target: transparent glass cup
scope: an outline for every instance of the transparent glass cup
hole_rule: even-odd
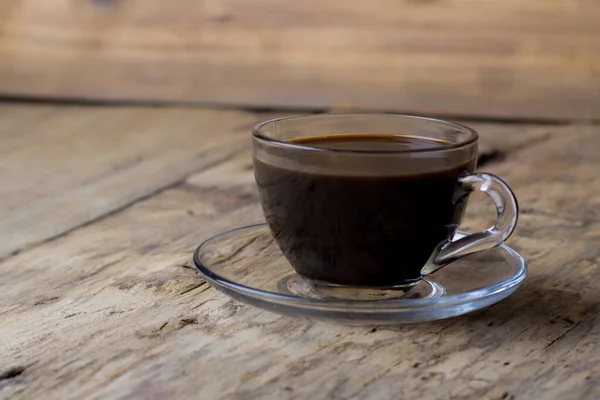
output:
[[[518,207],[514,194],[505,182],[492,174],[476,172],[478,134],[472,128],[446,121],[412,116],[388,114],[321,114],[276,119],[259,124],[253,129],[253,155],[255,176],[266,221],[282,253],[299,274],[319,284],[379,288],[400,287],[414,284],[423,277],[464,256],[500,245],[511,235],[517,223]],[[392,135],[424,139],[436,145],[419,148],[343,148],[329,149],[295,141],[304,138],[353,134],[368,135]],[[487,230],[454,239],[467,204],[468,194],[478,190],[488,195],[496,207],[497,215],[495,224]]]

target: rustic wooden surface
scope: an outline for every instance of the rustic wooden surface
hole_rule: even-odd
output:
[[[0,94],[14,96],[179,102],[204,102],[257,107],[362,108],[448,115],[488,116],[512,118],[600,119],[600,8],[595,0],[485,0],[376,0],[367,2],[336,0],[277,1],[263,0],[179,0],[175,2],[153,0],[0,0]]]
[[[0,204],[2,240],[11,243],[0,265],[0,399],[155,399],[178,398],[227,399],[387,399],[391,398],[590,399],[600,398],[600,309],[597,292],[600,281],[600,179],[600,127],[591,125],[473,124],[482,132],[483,169],[503,176],[512,184],[521,202],[521,221],[510,242],[530,263],[530,276],[515,294],[499,304],[470,315],[439,322],[408,326],[354,327],[292,319],[242,305],[213,290],[190,265],[190,255],[196,245],[209,234],[262,219],[252,176],[247,136],[250,124],[266,116],[239,112],[148,109],[15,107],[0,109]],[[477,226],[492,210],[488,203],[472,202],[465,227]],[[112,146],[94,136],[110,135]]]
[[[0,259],[33,243],[59,235],[180,182],[187,176],[225,159],[249,144],[247,132],[259,120],[255,116],[232,111],[211,111],[187,109],[160,110],[155,108],[100,108],[2,105],[0,109],[0,183],[0,213],[3,217],[0,223]]]

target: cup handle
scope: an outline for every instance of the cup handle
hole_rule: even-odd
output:
[[[468,196],[471,192],[478,191],[487,194],[492,200],[497,210],[497,219],[495,225],[484,231],[470,234],[457,240],[442,243],[436,250],[422,271],[424,275],[431,273],[452,262],[467,255],[495,247],[503,243],[513,232],[516,226],[518,217],[518,205],[516,197],[509,186],[500,178],[494,175],[486,173],[473,173],[462,177],[458,179],[463,191],[460,197]]]

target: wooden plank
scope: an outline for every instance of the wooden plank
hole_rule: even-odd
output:
[[[0,259],[27,246],[59,235],[175,183],[189,175],[231,155],[248,144],[250,127],[258,121],[258,117],[246,113],[208,110],[140,108],[33,107],[4,105],[0,107],[0,233]]]
[[[407,398],[522,398],[565,399],[596,398],[600,397],[600,326],[596,288],[600,283],[599,225],[594,213],[600,200],[600,188],[588,180],[600,167],[600,127],[553,127],[502,126],[507,141],[523,136],[529,129],[549,131],[550,135],[517,150],[510,144],[504,161],[488,164],[484,169],[501,174],[515,187],[524,209],[518,230],[510,242],[529,260],[531,274],[519,291],[498,305],[470,315],[436,323],[393,327],[353,327],[285,318],[236,303],[207,286],[189,264],[190,254],[196,244],[211,233],[261,219],[251,175],[249,153],[240,153],[226,162],[192,176],[184,183],[89,226],[1,262],[0,299],[0,357],[5,378],[0,381],[0,397],[18,399],[43,398],[173,398],[240,399],[345,398],[368,399]],[[482,218],[489,210],[471,211],[474,218]],[[565,180],[564,170],[576,171]]]
[[[600,119],[600,11],[595,0],[510,0],[504,1],[456,0],[418,1],[378,0],[358,3],[339,0],[278,1],[258,0],[179,0],[176,5],[159,0],[93,1],[43,0],[0,0],[0,92],[5,95],[118,100],[144,100],[174,102],[204,102],[251,106],[310,108],[353,108],[415,112],[442,115],[490,116],[505,118]]]

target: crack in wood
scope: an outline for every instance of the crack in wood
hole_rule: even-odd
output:
[[[21,366],[16,366],[18,367],[13,367],[0,374],[0,381],[12,379],[19,376],[25,372],[26,368],[27,367]]]
[[[34,243],[31,243],[19,249],[15,250],[6,256],[0,258],[0,263],[5,261],[26,250],[29,250],[54,241],[64,237],[80,229],[84,228],[120,213],[140,203],[150,199],[167,191],[178,187],[184,185],[189,177],[205,170],[212,168],[230,160],[243,150],[240,149],[224,156],[220,158],[186,174],[182,178],[170,183],[157,188],[145,194],[135,198],[107,212],[68,229],[55,235]]]
[[[201,302],[195,306],[190,309],[191,310],[195,310],[201,307],[209,301],[213,299],[209,298]],[[210,289],[211,287],[212,286],[208,285],[206,290]]]
[[[572,331],[578,327],[581,323],[580,321],[573,326],[567,330],[562,334],[553,340],[546,346],[544,350],[547,350],[553,346],[554,344],[563,339]]]
[[[188,325],[196,325],[200,322],[198,322],[197,318],[193,317],[189,318],[184,318],[180,319],[180,324],[179,329],[180,329]]]
[[[36,306],[47,304],[55,301],[59,299],[59,297],[57,296],[50,296],[52,297],[48,297],[42,298],[34,302],[33,305]]]
[[[168,190],[176,187],[182,184],[186,180],[184,178],[159,188],[123,204],[120,206],[106,213],[74,226],[60,233],[35,243],[32,243],[18,250],[21,251],[28,250],[49,243],[66,236],[78,230],[89,226],[121,212],[133,206],[138,203],[145,201]],[[9,255],[3,258],[0,258],[0,263],[12,257],[13,256]]]
[[[180,268],[196,270],[195,266],[194,266],[189,262],[186,261],[186,262],[180,264],[176,264],[175,266]]]
[[[448,329],[454,325],[457,321],[455,320],[446,325],[437,331],[434,332],[435,335],[441,334],[444,331]]]
[[[491,150],[479,153],[477,165],[479,167],[487,166],[505,161],[508,157],[514,153],[521,152],[524,150],[529,149],[550,139],[555,135],[551,133],[530,140],[523,143],[503,149],[492,148]]]
[[[323,107],[299,107],[281,105],[274,107],[262,106],[243,104],[232,104],[204,101],[145,100],[135,99],[111,99],[109,100],[77,97],[54,97],[22,95],[0,94],[0,103],[15,104],[41,104],[76,107],[80,106],[97,107],[112,107],[116,108],[127,107],[144,107],[167,108],[201,109],[230,110],[243,111],[258,114],[274,114],[285,113],[308,114],[318,114],[332,111],[331,108]]]
[[[520,144],[520,145],[513,147],[510,148],[509,151],[522,151],[522,150],[530,148],[538,144],[540,144],[549,140],[558,135],[555,134],[557,133],[549,133],[544,135],[537,138],[534,138],[530,140]]]
[[[507,158],[507,153],[503,151],[497,150],[499,149],[495,149],[489,152],[479,154],[477,163],[478,167],[486,166],[495,163],[503,161]]]
[[[109,107],[114,108],[137,107],[153,107],[159,109],[206,109],[243,111],[258,114],[314,114],[348,112],[386,112],[367,107],[319,107],[284,105],[266,106],[208,101],[200,101],[188,100],[184,101],[170,100],[150,100],[129,98],[113,99],[88,98],[73,96],[66,96],[56,97],[36,95],[0,93],[0,104],[32,104],[53,105],[69,107]],[[435,118],[448,119],[464,124],[483,122],[510,125],[543,125],[552,126],[569,125],[576,121],[591,125],[600,124],[600,120],[592,118],[582,119],[556,118],[515,117],[486,115],[478,116],[474,115],[468,116],[443,113],[427,114]],[[93,0],[99,3],[114,3],[118,0]]]
[[[208,282],[201,282],[201,283],[194,285],[191,287],[180,292],[180,295],[183,295],[188,293],[192,291],[201,287],[209,285],[206,283]]]

